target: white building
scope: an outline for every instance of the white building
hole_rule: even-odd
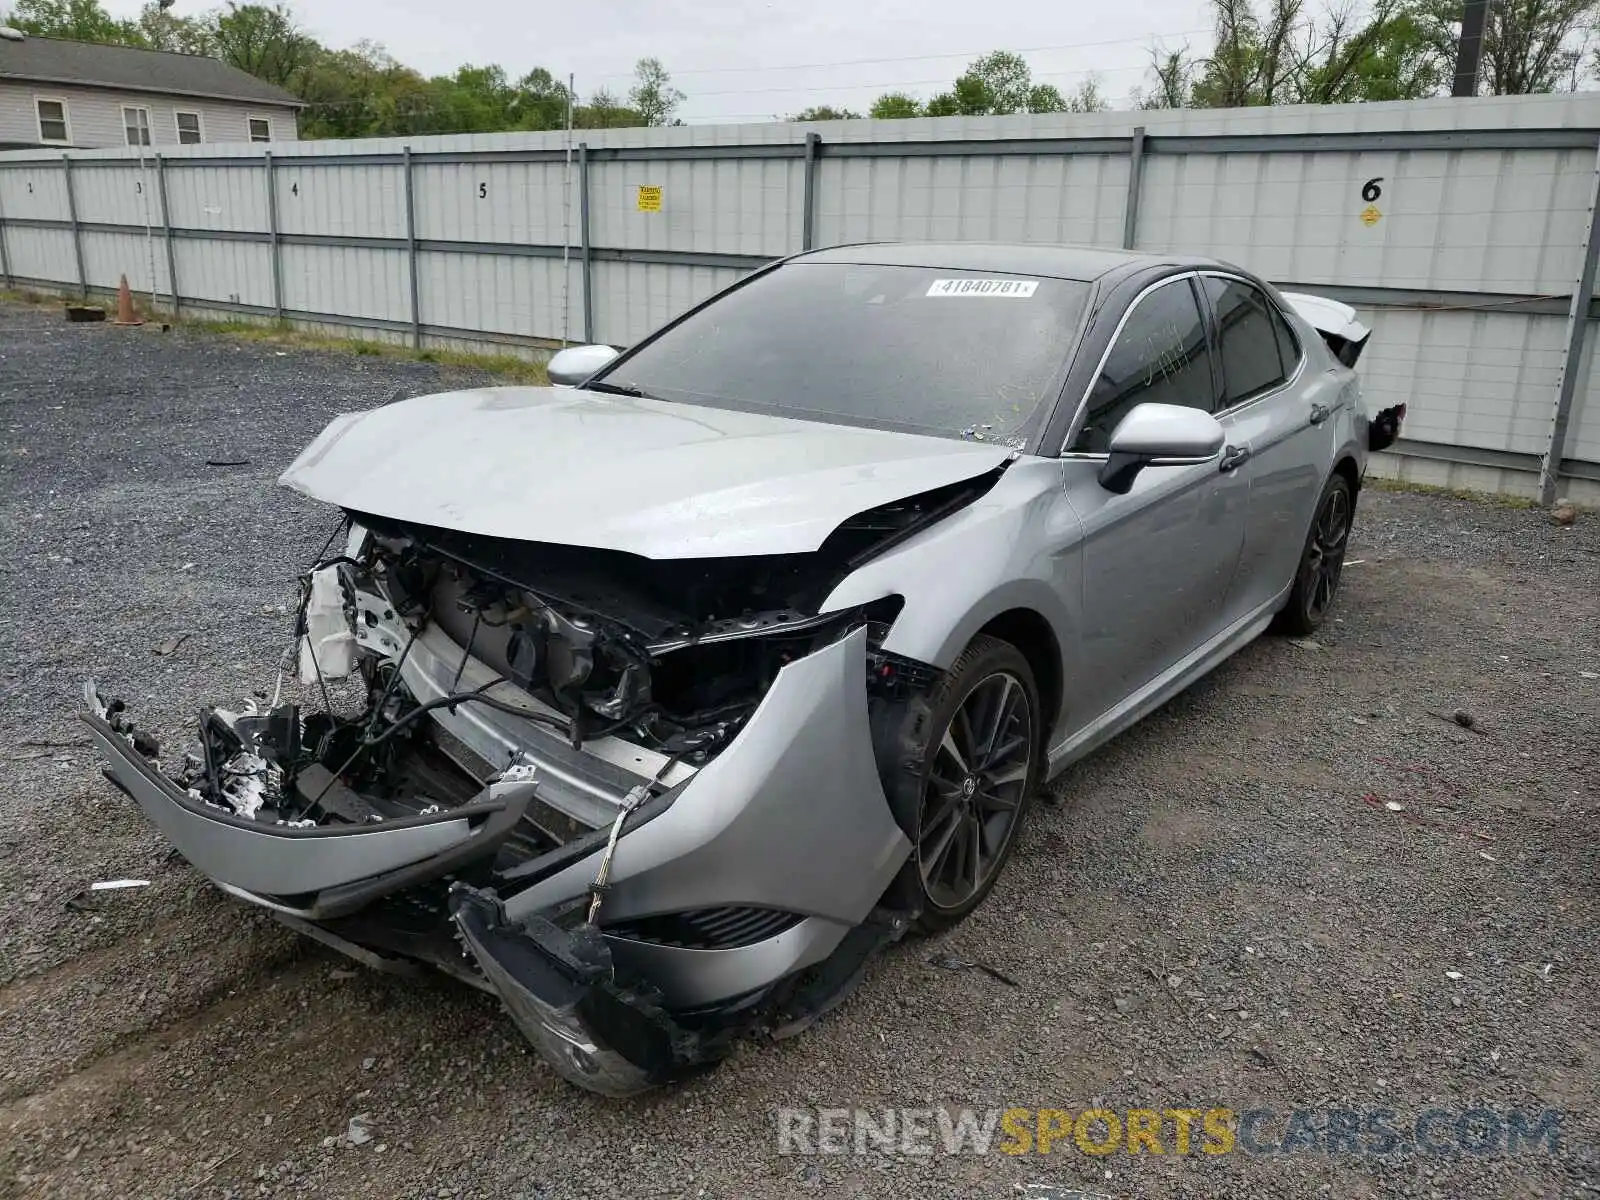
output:
[[[7,29],[0,32],[0,150],[48,147],[91,147],[292,141],[297,139],[296,115],[305,104],[287,91],[210,57],[29,36]]]

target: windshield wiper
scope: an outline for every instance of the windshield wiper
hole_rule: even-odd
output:
[[[605,393],[638,398],[647,398],[645,393],[634,385],[623,383],[614,383],[604,380],[592,380],[582,385],[582,390],[592,390]]]

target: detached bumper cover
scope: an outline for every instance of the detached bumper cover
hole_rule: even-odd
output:
[[[536,787],[530,782],[491,789],[471,804],[442,813],[364,826],[304,829],[260,823],[233,816],[187,795],[102,718],[83,712],[82,718],[104,761],[107,776],[134,801],[189,862],[231,892],[314,919],[333,917],[492,852],[520,818]],[[276,902],[273,897],[303,897],[294,906]]]

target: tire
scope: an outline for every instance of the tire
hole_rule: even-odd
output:
[[[1295,636],[1305,636],[1317,631],[1325,622],[1338,591],[1354,510],[1354,497],[1350,484],[1343,474],[1335,472],[1329,479],[1319,499],[1287,603],[1274,620],[1273,631]]]
[[[979,906],[993,887],[1014,847],[1016,836],[1040,779],[1043,736],[1038,688],[1026,658],[1011,644],[981,634],[964,650],[933,691],[887,705],[874,715],[880,764],[891,809],[914,850],[884,897],[887,906],[914,914],[913,931],[929,935],[954,926]],[[990,736],[997,720],[1001,732]]]

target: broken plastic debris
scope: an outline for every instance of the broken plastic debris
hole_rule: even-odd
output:
[[[151,881],[131,878],[96,882],[90,885],[89,891],[107,891],[149,886]]]
[[[1385,807],[1388,811],[1395,812],[1401,812],[1405,811],[1405,806],[1398,802],[1391,800],[1385,802]]]
[[[370,1115],[363,1113],[350,1118],[345,1136],[352,1146],[362,1145],[372,1140],[373,1136],[368,1126]]]
[[[336,566],[328,566],[313,572],[310,577],[310,590],[304,613],[305,636],[300,641],[299,680],[307,686],[322,680],[347,678],[355,667],[355,637],[346,614],[344,590]]]
[[[1485,851],[1480,850],[1478,853],[1480,858],[1492,863],[1500,861],[1494,856]]]
[[[1452,981],[1461,981],[1464,977],[1463,973],[1453,970],[1449,970],[1444,973],[1446,978]]]

